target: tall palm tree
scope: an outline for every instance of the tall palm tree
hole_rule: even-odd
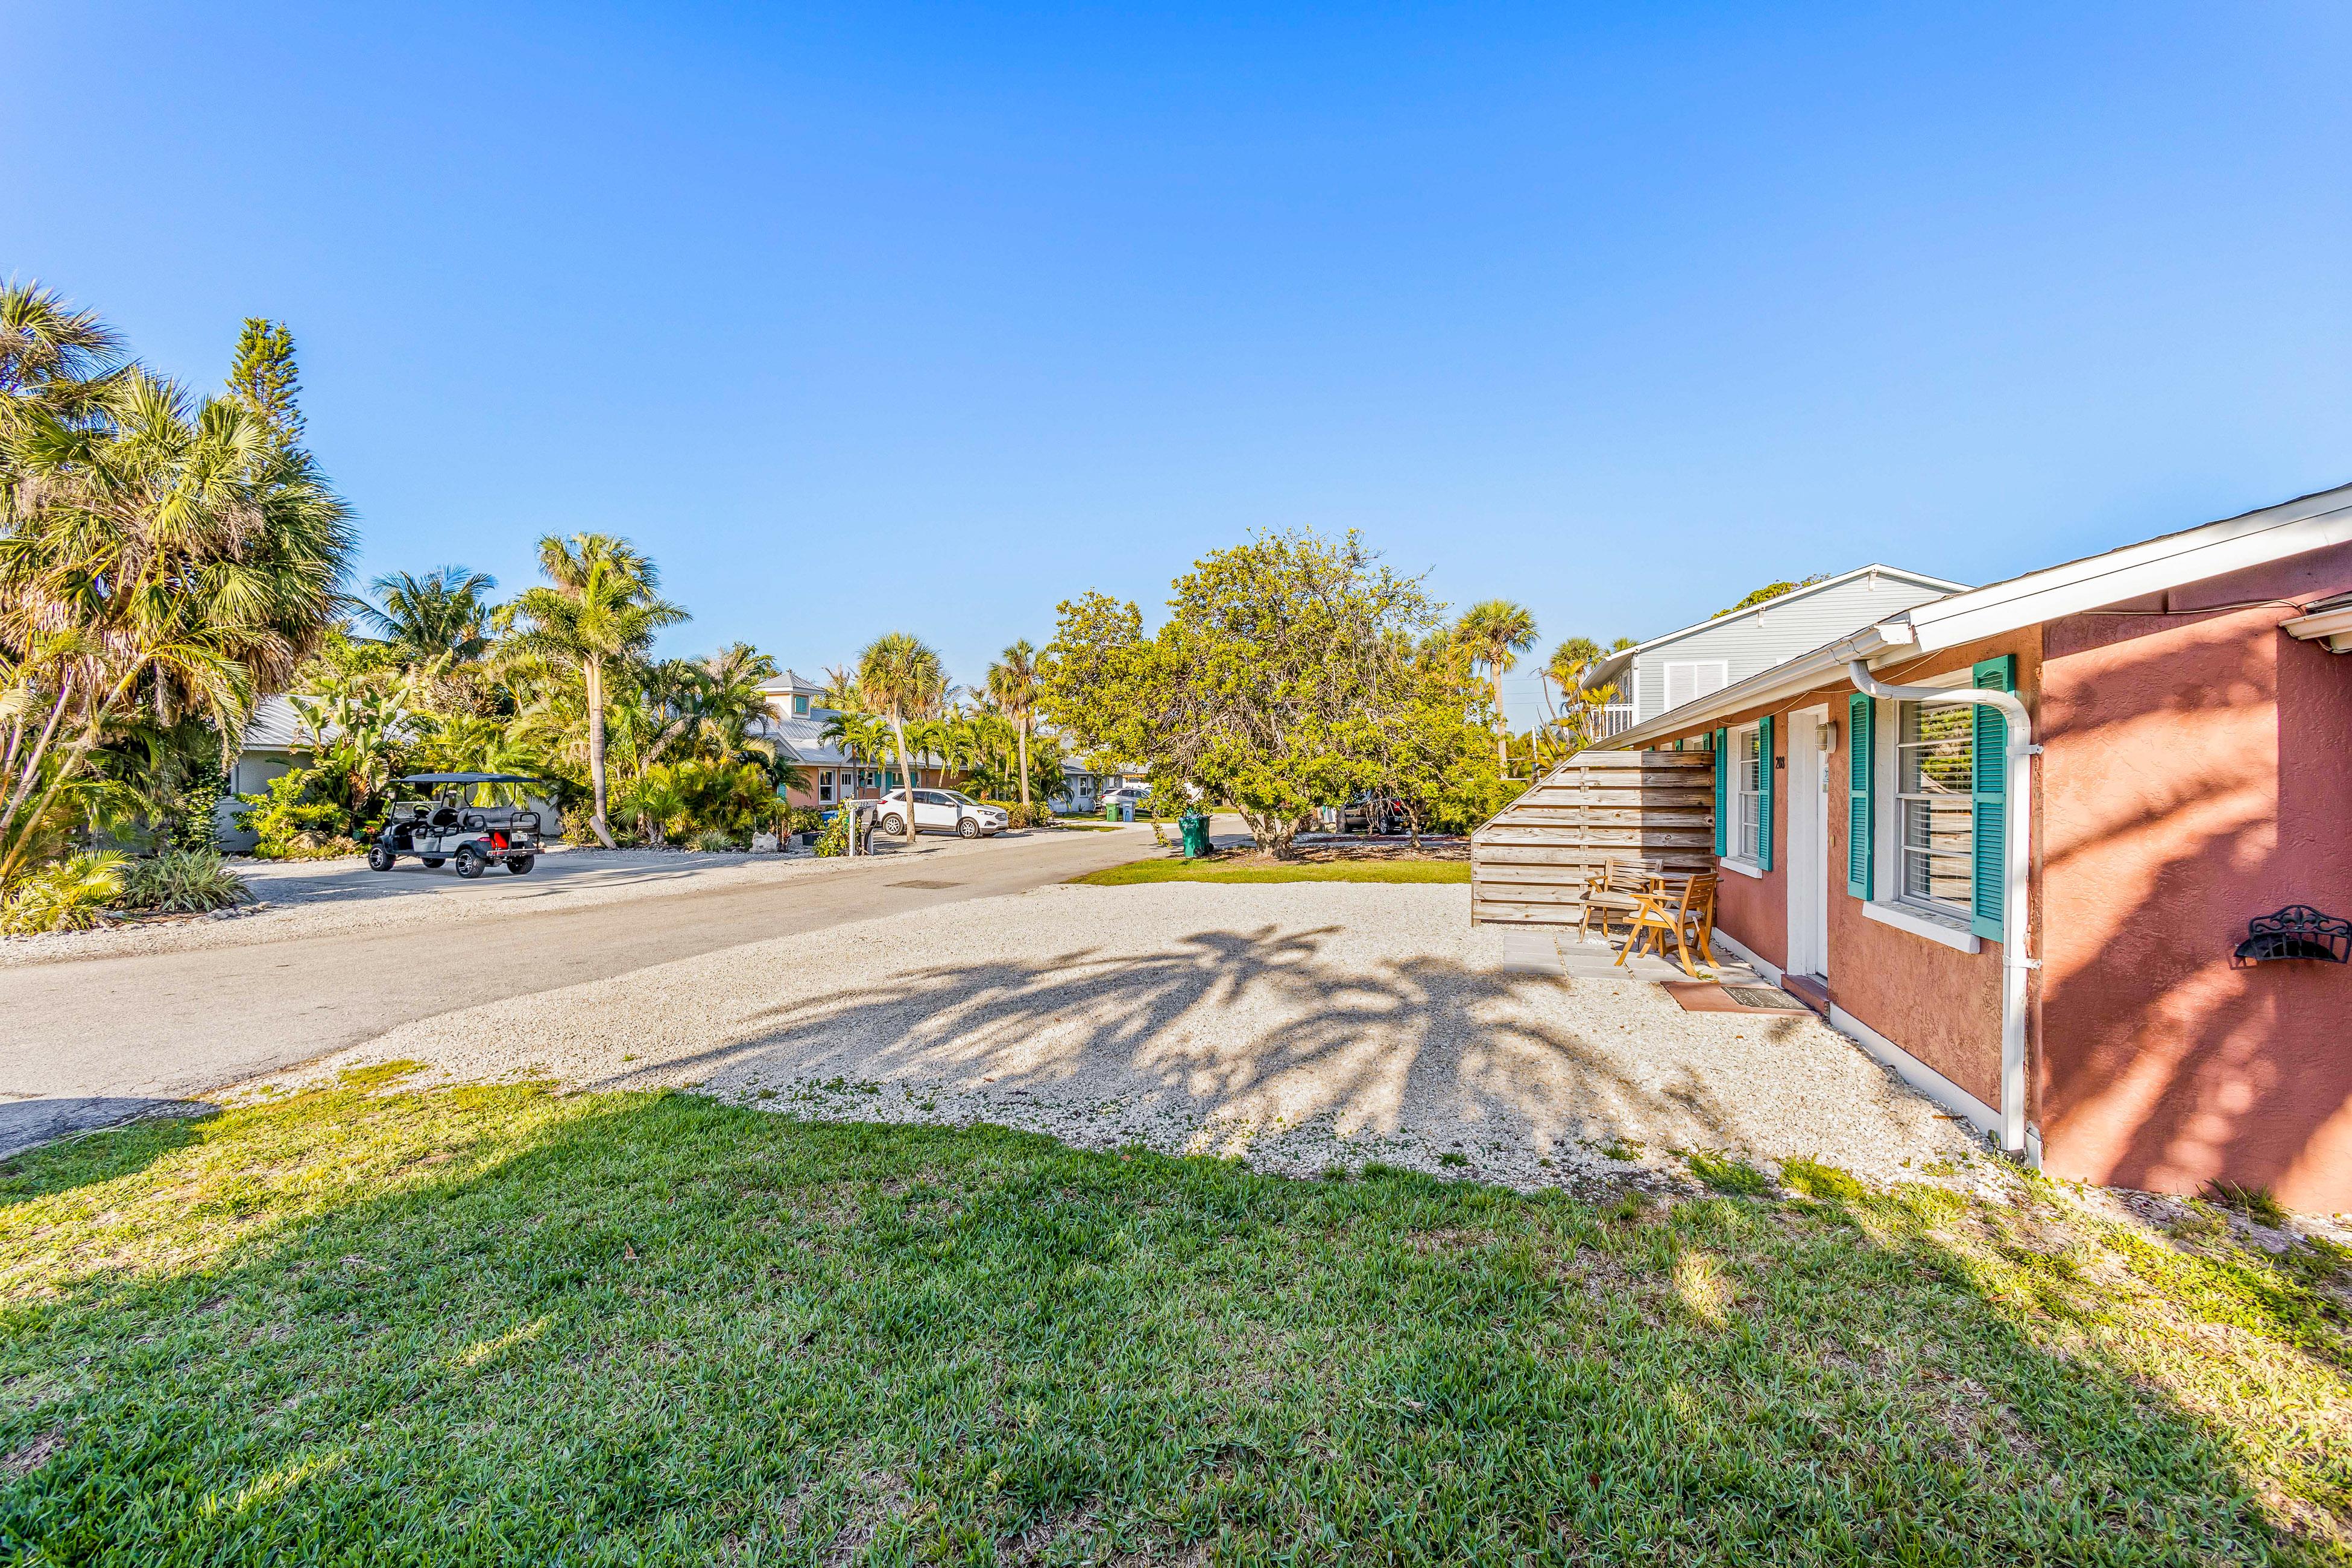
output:
[[[887,719],[894,735],[900,770],[908,795],[903,827],[905,841],[910,847],[916,840],[916,824],[913,805],[914,776],[906,737],[907,721],[929,716],[945,699],[947,683],[943,663],[936,651],[910,633],[894,632],[879,637],[861,653],[856,675],[858,688],[864,698]]]
[[[72,425],[80,425],[100,416],[105,391],[125,368],[122,340],[94,310],[72,309],[59,295],[32,281],[0,281],[0,432],[17,427],[38,414]]]
[[[360,617],[385,634],[405,663],[414,667],[446,654],[461,663],[479,658],[489,646],[491,610],[487,595],[497,588],[494,576],[459,565],[444,565],[419,576],[404,572],[387,573],[373,579],[369,586],[383,600],[383,607],[362,603]]]
[[[303,450],[280,439],[235,399],[197,397],[134,366],[107,375],[101,385],[56,400],[12,393],[0,423],[0,657],[14,671],[18,690],[0,748],[0,880],[16,874],[30,841],[16,829],[41,820],[58,794],[79,778],[105,733],[135,709],[163,725],[194,711],[227,736],[240,729],[257,691],[283,689],[339,616],[353,538],[349,512]],[[53,368],[74,359],[37,343],[13,350],[21,391],[25,366],[47,353]]]
[[[1018,742],[1021,804],[1025,815],[1032,804],[1029,768],[1029,739],[1031,723],[1041,684],[1034,647],[1025,637],[1004,648],[1000,660],[991,665],[986,677],[986,690],[1001,712],[1014,724]]]
[[[657,597],[658,574],[653,563],[625,541],[601,534],[579,533],[569,538],[547,535],[540,542],[541,564],[551,584],[528,588],[503,610],[509,624],[523,623],[508,639],[511,652],[577,671],[583,685],[593,803],[591,827],[606,848],[614,845],[607,820],[608,796],[604,751],[606,676],[616,666],[644,657],[659,629],[689,618],[683,609]]]
[[[1520,605],[1498,597],[1472,605],[1457,622],[1456,634],[1487,667],[1494,691],[1497,727],[1496,737],[1498,769],[1508,777],[1507,722],[1502,677],[1516,665],[1517,655],[1532,647],[1537,640],[1537,626],[1532,613]]]

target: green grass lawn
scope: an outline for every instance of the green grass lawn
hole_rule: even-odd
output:
[[[2088,1219],[2053,1194],[1981,1205],[1920,1189],[1816,1199],[1729,1197],[1612,1209],[1396,1173],[1287,1182],[1213,1160],[1087,1153],[1009,1131],[805,1123],[685,1096],[562,1096],[532,1087],[406,1092],[389,1074],[194,1124],[147,1124],[18,1157],[0,1186],[0,1555],[26,1563],[1146,1562],[2136,1563],[2346,1561],[2352,1481],[2344,1317],[2312,1284],[2326,1258],[2259,1258],[2206,1234],[2169,1238]]]
[[[1070,879],[1075,883],[1097,886],[1121,886],[1150,882],[1183,881],[1263,883],[1310,881],[1468,884],[1471,879],[1471,865],[1465,860],[1412,860],[1310,861],[1286,865],[1234,865],[1212,859],[1189,861],[1172,856],[1139,860]]]

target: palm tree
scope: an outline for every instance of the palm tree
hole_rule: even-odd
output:
[[[1532,613],[1518,604],[1498,598],[1474,605],[1460,618],[1455,631],[1476,658],[1486,663],[1493,687],[1496,713],[1498,769],[1508,778],[1507,730],[1502,677],[1516,665],[1517,655],[1535,646],[1538,629]]]
[[[21,427],[37,415],[74,426],[100,416],[105,392],[125,368],[121,336],[93,310],[71,309],[58,295],[33,281],[0,281],[0,434]]]
[[[419,577],[405,572],[388,573],[373,579],[370,588],[383,599],[383,608],[362,603],[360,617],[386,635],[406,665],[419,665],[445,654],[462,663],[479,658],[489,645],[491,609],[486,596],[497,587],[494,576],[458,565],[443,565]]]
[[[551,585],[529,587],[501,612],[509,623],[525,623],[508,638],[511,653],[574,670],[581,676],[585,695],[588,758],[593,795],[592,828],[606,848],[614,846],[607,821],[608,796],[604,753],[605,679],[614,667],[643,657],[659,628],[689,619],[685,610],[657,597],[658,574],[653,563],[625,541],[601,534],[578,533],[568,540],[550,534],[540,542],[541,564]]]
[[[1001,712],[1014,724],[1018,743],[1021,803],[1025,816],[1031,805],[1029,766],[1029,738],[1031,723],[1039,691],[1040,678],[1033,645],[1025,637],[1005,647],[999,661],[991,666],[986,676],[986,689]]]
[[[341,591],[354,542],[349,512],[303,450],[282,440],[235,399],[199,397],[135,367],[109,373],[100,384],[51,397],[41,376],[91,369],[101,348],[61,349],[56,332],[17,327],[0,363],[10,387],[0,426],[0,651],[16,689],[0,752],[0,881],[16,874],[31,843],[16,827],[41,821],[60,792],[79,779],[105,734],[134,710],[166,726],[194,711],[226,736],[240,730],[257,691],[283,689],[344,608]],[[0,304],[25,313],[20,295]]]
[[[917,836],[913,805],[914,776],[905,732],[908,720],[929,716],[943,701],[948,683],[940,654],[911,634],[896,631],[877,638],[861,653],[856,679],[862,696],[887,719],[895,738],[900,770],[908,795],[903,828],[905,842],[911,847]]]

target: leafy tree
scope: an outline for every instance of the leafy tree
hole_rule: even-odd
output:
[[[1508,772],[1507,749],[1508,727],[1502,679],[1516,664],[1517,655],[1535,646],[1538,626],[1530,611],[1507,599],[1492,599],[1472,605],[1457,622],[1456,634],[1487,667],[1491,678],[1496,726],[1496,741],[1498,770]]]
[[[1826,580],[1830,574],[1817,573],[1796,582],[1783,581],[1772,583],[1751,592],[1733,605],[1719,611],[1710,619],[1730,615],[1761,605],[1797,590]]]
[[[227,382],[230,393],[287,443],[299,443],[306,423],[297,405],[299,377],[291,332],[285,325],[259,318],[247,318],[243,324]]]
[[[374,578],[370,586],[382,601],[382,607],[362,603],[359,616],[387,637],[403,662],[416,665],[445,655],[466,662],[480,658],[490,645],[492,608],[488,596],[497,586],[492,575],[459,565],[443,565],[420,576],[405,572],[388,573]]]
[[[914,778],[907,740],[907,722],[931,715],[945,700],[947,684],[944,667],[937,652],[910,634],[897,631],[879,637],[861,653],[856,677],[859,691],[888,721],[895,739],[901,776],[908,792],[903,829],[906,842],[911,847],[916,837],[916,821],[912,807]]]
[[[1471,653],[1457,638],[1440,632],[1419,639],[1394,638],[1388,652],[1401,666],[1382,687],[1387,705],[1370,711],[1377,751],[1380,788],[1400,804],[1414,843],[1426,831],[1466,831],[1498,810],[1507,791],[1504,778],[1486,752],[1486,731],[1474,718],[1486,693],[1471,667]]]
[[[1139,763],[1151,776],[1155,793],[1181,800],[1189,784],[1239,809],[1262,850],[1286,857],[1300,818],[1316,806],[1380,784],[1391,771],[1382,729],[1410,721],[1411,646],[1437,628],[1438,612],[1416,582],[1380,566],[1354,533],[1336,542],[1304,531],[1264,534],[1246,544],[1210,553],[1174,584],[1166,624],[1147,638],[1137,606],[1095,592],[1064,604],[1043,665],[1043,709],[1073,744],[1101,761]]]
[[[989,668],[986,679],[987,692],[1002,712],[1012,721],[1018,738],[1020,800],[1025,815],[1031,805],[1029,744],[1030,729],[1039,696],[1039,674],[1033,645],[1024,637],[1007,647],[999,660]]]
[[[688,619],[685,610],[657,597],[658,574],[652,562],[622,539],[582,532],[567,540],[551,534],[540,541],[541,565],[551,583],[527,589],[501,612],[509,626],[509,652],[575,671],[582,679],[593,805],[591,827],[606,848],[614,846],[607,819],[608,796],[604,749],[607,677],[613,669],[644,656],[659,628]]]

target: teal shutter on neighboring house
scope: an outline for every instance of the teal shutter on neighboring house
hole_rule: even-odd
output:
[[[1728,791],[1727,731],[1719,728],[1713,732],[1714,762],[1714,841],[1715,852],[1719,858],[1727,852],[1727,805]]]
[[[1759,869],[1769,871],[1773,868],[1773,822],[1775,742],[1775,719],[1768,714],[1759,721],[1759,769],[1758,810],[1759,817],[1756,863]]]
[[[1849,798],[1848,890],[1851,896],[1867,901],[1873,897],[1873,834],[1874,811],[1874,711],[1872,698],[1856,692],[1849,697],[1848,742],[1850,773]]]
[[[1971,929],[1976,935],[1998,940],[2002,936],[2005,896],[2006,757],[2007,721],[1999,709],[1982,703],[1973,707],[1973,859]],[[1980,689],[2013,690],[2014,656],[2002,656],[1978,663],[1973,668],[1973,686]]]

